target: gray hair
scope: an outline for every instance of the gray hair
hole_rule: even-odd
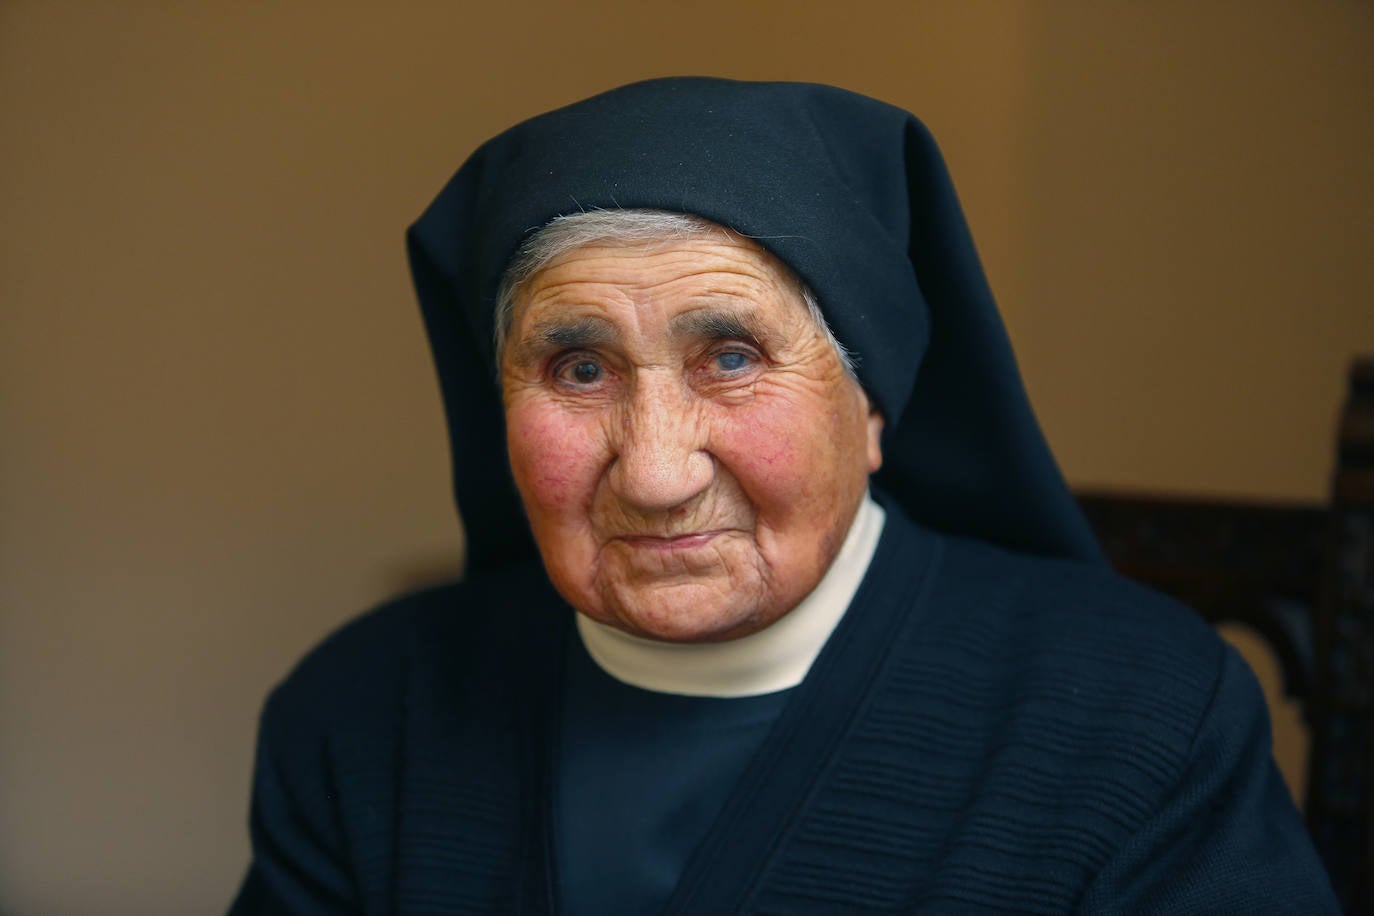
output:
[[[495,346],[499,366],[513,317],[515,300],[524,285],[556,259],[579,247],[605,243],[639,245],[710,236],[744,238],[728,228],[691,214],[650,209],[597,210],[557,217],[528,237],[504,272],[498,291],[495,309]],[[815,295],[780,258],[777,262],[795,283],[810,316],[831,346],[848,374],[857,379],[854,357],[838,340],[825,319]]]

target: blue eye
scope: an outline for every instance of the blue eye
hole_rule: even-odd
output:
[[[718,368],[726,372],[737,372],[748,367],[750,360],[746,354],[734,351],[727,351],[717,355],[715,360]]]

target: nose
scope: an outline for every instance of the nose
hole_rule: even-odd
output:
[[[708,488],[715,473],[713,457],[705,450],[706,437],[705,422],[693,405],[690,394],[672,380],[643,379],[637,382],[633,395],[622,409],[614,434],[615,456],[609,470],[608,482],[613,492],[623,501],[641,511],[667,511],[687,503]]]

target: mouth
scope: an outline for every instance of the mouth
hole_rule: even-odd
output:
[[[693,550],[706,545],[725,532],[721,529],[709,531],[669,536],[630,535],[622,536],[617,539],[633,547],[647,550],[668,552]]]

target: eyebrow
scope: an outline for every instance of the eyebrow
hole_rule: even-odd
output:
[[[591,348],[608,344],[619,338],[613,325],[605,319],[590,316],[571,320],[551,319],[537,322],[526,337],[522,338],[515,347],[515,359],[524,365],[534,362],[551,350]]]
[[[733,339],[749,341],[761,345],[771,337],[756,316],[750,312],[729,311],[714,309],[701,309],[677,316],[670,323],[670,329],[674,336],[700,338],[710,340],[726,340]]]

